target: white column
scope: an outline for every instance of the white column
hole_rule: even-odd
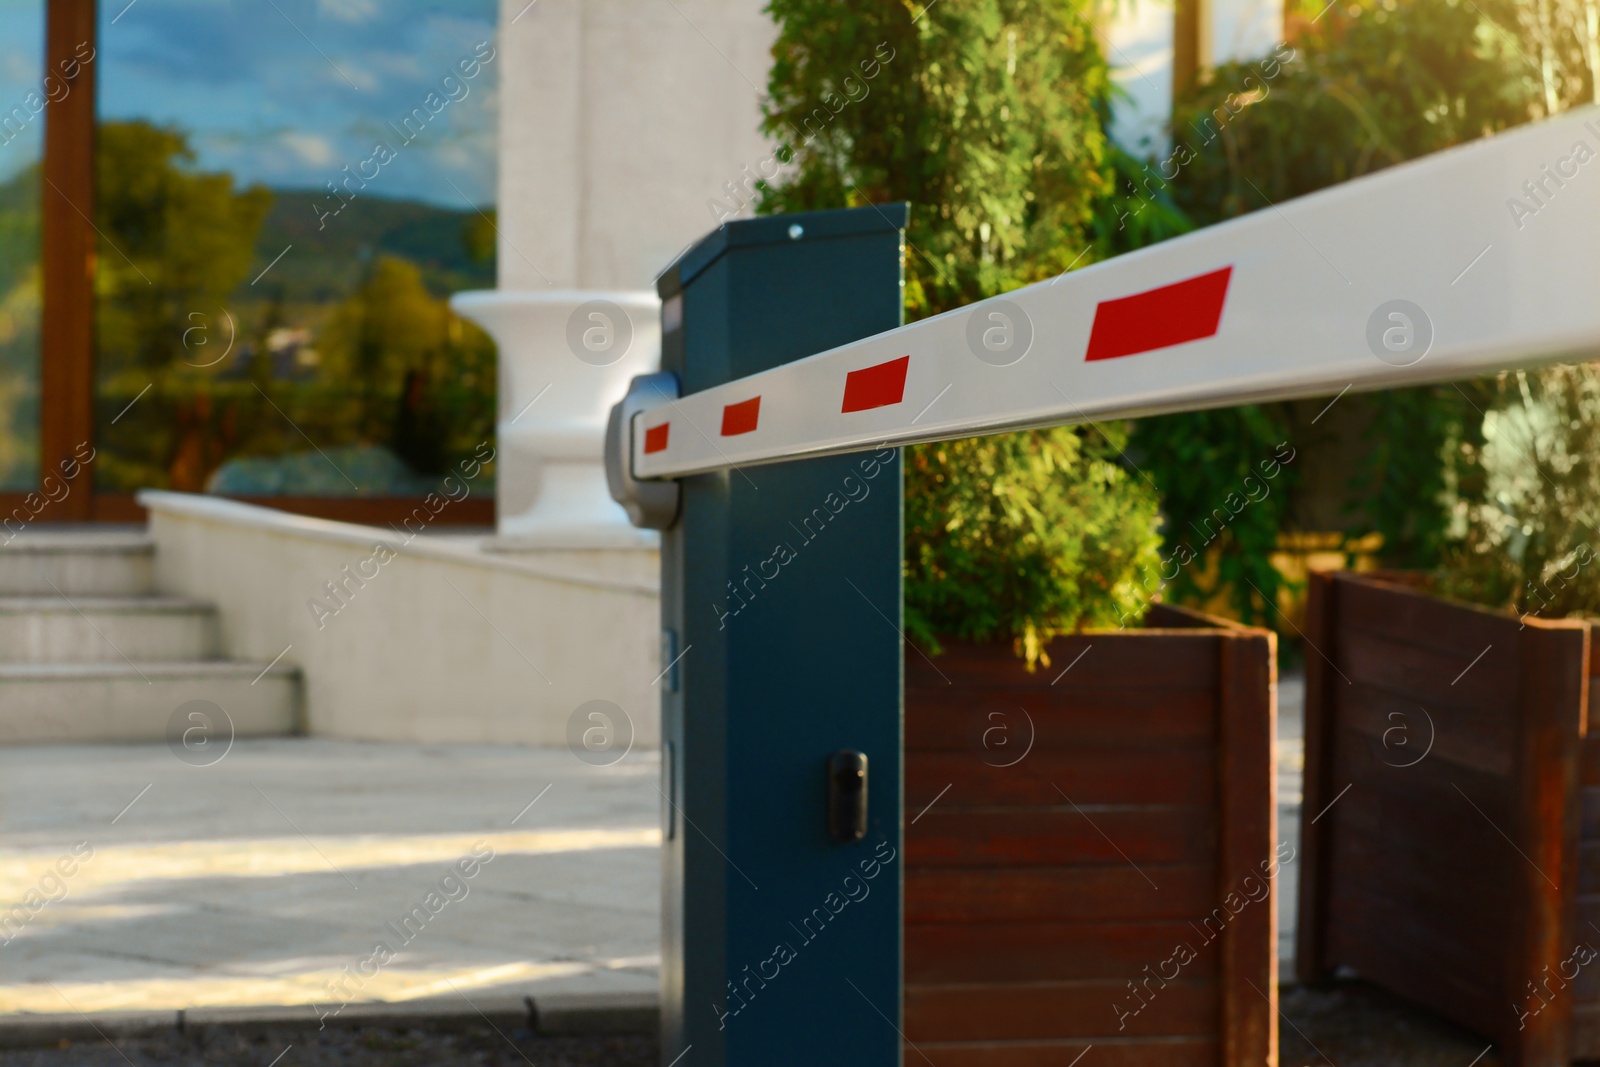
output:
[[[772,153],[758,129],[775,28],[753,0],[502,0],[499,42],[500,116],[498,290],[457,295],[452,306],[494,335],[500,349],[498,546],[572,550],[651,545],[654,535],[635,531],[606,493],[601,457],[605,415],[632,375],[656,369],[659,362],[659,307],[654,292],[654,276],[684,248],[719,222],[712,201],[725,200],[724,187]]]

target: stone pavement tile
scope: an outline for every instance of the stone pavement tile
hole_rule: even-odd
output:
[[[0,749],[0,814],[12,848],[53,847],[85,837],[118,841],[331,833],[460,833],[475,829],[524,829],[582,818],[584,827],[659,825],[656,754],[636,753],[614,767],[589,768],[566,751],[502,746],[416,746],[299,738],[240,741],[213,767],[191,767],[176,759],[164,745],[34,746]],[[150,787],[116,823],[116,834],[107,836],[108,825],[146,786]],[[526,805],[550,787],[531,809]]]
[[[659,964],[659,798],[654,754],[635,754],[613,768],[589,768],[566,751],[487,746],[385,745],[311,739],[239,741],[215,767],[191,768],[161,745],[0,748],[0,832],[10,847],[0,857],[0,911],[25,895],[77,841],[91,841],[93,852],[66,881],[65,896],[36,911],[6,949],[17,965],[0,974],[0,1013],[63,1011],[62,994],[83,1010],[230,1009],[262,1004],[351,1003],[458,995],[523,997],[551,992],[652,994]],[[455,864],[470,856],[479,864],[470,879]],[[379,941],[394,955],[378,962]]]
[[[1277,886],[1279,973],[1280,983],[1286,984],[1294,982],[1294,962],[1298,899],[1300,835],[1303,771],[1304,704],[1304,674],[1301,668],[1284,671],[1279,680],[1277,763],[1278,841],[1294,848],[1294,859],[1281,863]]]
[[[612,910],[648,914],[653,922],[660,911],[656,895],[659,882],[658,865],[651,866],[630,849],[617,849],[541,856],[537,862],[525,862],[514,856],[502,868],[489,873],[473,891],[519,903],[543,900],[581,903]],[[657,846],[648,846],[649,863],[656,863],[659,854]]]

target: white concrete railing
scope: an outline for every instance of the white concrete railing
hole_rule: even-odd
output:
[[[266,662],[280,656],[303,670],[308,727],[316,735],[373,740],[566,745],[572,713],[589,700],[608,700],[623,709],[632,721],[636,748],[654,748],[659,742],[657,563],[653,551],[550,554],[534,557],[484,553],[473,537],[427,532],[412,537],[393,530],[308,518],[215,497],[159,491],[140,492],[156,547],[156,581],[162,591],[214,601],[221,612],[224,654]]]

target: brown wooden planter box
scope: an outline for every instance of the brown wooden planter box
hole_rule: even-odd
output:
[[[1090,632],[1053,642],[1051,667],[1030,675],[1008,646],[951,646],[931,663],[909,648],[906,661],[906,766],[905,1011],[906,1063],[998,1067],[1072,1064],[1089,1045],[1094,1066],[1275,1065],[1277,1048],[1275,879],[1277,851],[1273,750],[1276,704],[1274,635],[1192,613],[1156,607],[1141,630]]]
[[[1600,889],[1600,767],[1585,736],[1591,634],[1587,623],[1519,618],[1430,596],[1415,578],[1338,573],[1312,575],[1306,630],[1306,766],[1297,970],[1302,981],[1317,981],[1342,965],[1491,1039],[1509,1065],[1546,1067],[1600,1056],[1600,956],[1583,966],[1572,959],[1578,945],[1600,951],[1600,910],[1591,894]]]

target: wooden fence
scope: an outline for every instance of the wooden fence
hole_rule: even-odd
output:
[[[1596,722],[1596,699],[1600,697],[1600,685],[1593,680],[1600,672],[1600,654],[1591,628],[1587,674],[1589,680],[1580,753],[1578,807],[1580,814],[1578,855],[1576,935],[1590,948],[1600,953],[1600,731],[1589,732],[1588,725]],[[1584,967],[1572,985],[1574,997],[1569,1055],[1570,1059],[1600,1059],[1600,956],[1594,963]]]
[[[1600,951],[1600,914],[1591,898],[1578,911],[1579,895],[1600,889],[1600,757],[1583,739],[1589,672],[1589,629],[1585,623],[1518,618],[1436,598],[1400,576],[1363,577],[1342,573],[1312,575],[1306,625],[1306,754],[1296,971],[1304,982],[1317,981],[1341,965],[1494,1040],[1510,1065],[1551,1067],[1600,1054],[1600,959],[1579,967],[1572,961],[1581,944]]]
[[[910,648],[906,660],[906,775],[905,1006],[906,1062],[942,1067],[1068,1065],[1091,1044],[1095,1067],[1191,1065],[1257,1067],[1277,1062],[1275,874],[1278,861],[1273,753],[1276,696],[1273,634],[1158,606],[1142,630],[1085,633],[1053,642],[1050,666],[1030,675],[1008,646],[954,646],[931,662]]]

